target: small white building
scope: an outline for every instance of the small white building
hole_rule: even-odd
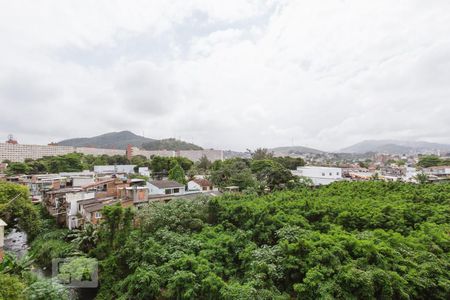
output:
[[[83,201],[84,200],[91,200],[95,199],[95,192],[91,192],[79,191],[80,192],[67,193],[66,196],[67,207],[66,214],[66,224],[69,229],[73,229],[79,227],[78,218],[77,214],[79,210],[79,202]]]
[[[209,180],[206,179],[196,178],[188,182],[187,187],[188,185],[188,191],[202,191],[205,192],[214,190],[213,185]]]
[[[184,185],[172,180],[154,180],[156,181],[151,181],[147,183],[147,186],[149,190],[149,194],[152,195],[181,195],[185,193],[185,187]]]
[[[138,170],[138,172],[140,175],[150,177],[150,172],[148,167],[139,167]]]
[[[309,166],[302,167],[297,167],[297,170],[291,172],[297,176],[303,176],[309,178],[313,181],[314,185],[326,185],[336,181],[343,180],[342,173],[342,169],[340,168],[331,167]]]
[[[110,174],[121,173],[130,174],[135,173],[133,169],[137,166],[135,165],[104,165],[100,166],[94,166],[94,172],[98,174]]]

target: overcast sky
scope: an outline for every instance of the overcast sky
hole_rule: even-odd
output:
[[[96,135],[112,131],[128,130],[154,138],[176,137],[207,147],[241,150],[248,148],[299,145],[334,151],[364,139],[410,139],[450,143],[450,1],[397,0],[261,1],[228,0],[114,1],[38,1],[0,0],[0,139],[2,143],[10,132],[22,143],[46,143],[68,138]]]

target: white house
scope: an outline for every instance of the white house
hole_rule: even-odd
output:
[[[181,195],[185,193],[185,187],[184,185],[172,180],[154,180],[156,181],[151,181],[147,183],[147,186],[149,190],[149,194],[152,195]]]
[[[188,182],[188,190],[191,191],[212,191],[213,189],[213,184],[208,180],[206,179],[196,178]]]
[[[297,176],[303,176],[309,178],[313,181],[314,185],[326,185],[336,181],[343,180],[342,173],[342,169],[340,168],[329,167],[311,166],[305,166],[303,167],[297,167],[297,170],[291,172]]]
[[[148,167],[139,167],[138,169],[138,173],[141,175],[145,176],[150,177],[150,172]]]
[[[67,207],[66,214],[66,224],[69,229],[73,229],[78,227],[78,217],[77,215],[79,207],[79,202],[84,200],[95,199],[95,192],[91,192],[79,191],[80,192],[67,193],[66,196]]]

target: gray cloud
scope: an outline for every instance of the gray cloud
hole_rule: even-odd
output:
[[[363,139],[388,138],[417,139],[450,143],[450,85],[450,27],[449,2],[437,0],[431,5],[418,0],[382,1],[275,1],[241,0],[225,1],[130,1],[83,3],[68,1],[34,3],[25,5],[18,2],[3,3],[0,13],[0,70],[0,137],[13,132],[21,142],[45,143],[54,140],[78,136],[90,136],[113,130],[128,129],[154,138],[177,137],[187,139],[206,147],[240,149],[296,144],[334,150]]]

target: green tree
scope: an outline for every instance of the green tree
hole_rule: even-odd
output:
[[[8,163],[7,172],[7,173],[13,175],[24,174],[28,174],[30,170],[30,168],[26,163],[18,162],[14,162],[9,164]]]
[[[425,184],[429,182],[428,175],[427,175],[424,173],[419,173],[415,176],[415,180],[416,179],[418,183],[423,184]]]
[[[97,244],[99,239],[99,235],[97,225],[87,224],[82,229],[78,229],[74,230],[70,236],[72,239],[73,237],[72,243],[74,243],[77,247],[77,248],[86,253],[87,253],[91,250],[94,249]]]
[[[41,221],[37,207],[34,206],[29,199],[29,193],[27,187],[16,184],[4,182],[0,182],[0,218],[4,220],[10,227],[17,225],[27,233],[30,241],[38,234],[42,227]]]
[[[186,184],[186,180],[184,171],[182,167],[177,163],[169,170],[169,174],[168,179],[176,181],[182,184]]]
[[[4,300],[11,299],[18,300],[25,299],[25,298],[22,294],[22,293],[25,289],[26,285],[21,281],[19,277],[7,274],[0,273],[0,299],[6,299]]]
[[[425,168],[442,165],[443,161],[438,157],[433,155],[429,155],[427,156],[421,156],[417,165],[422,167]]]
[[[206,171],[210,169],[212,165],[212,163],[204,154],[200,159],[197,165],[197,167],[201,170]]]
[[[251,155],[253,160],[259,160],[272,159],[273,157],[273,153],[268,150],[267,148],[257,148],[254,152],[250,151]]]
[[[62,300],[69,299],[69,293],[65,287],[55,281],[49,280],[39,280],[32,284],[24,290],[24,294],[27,299],[40,300]]]

